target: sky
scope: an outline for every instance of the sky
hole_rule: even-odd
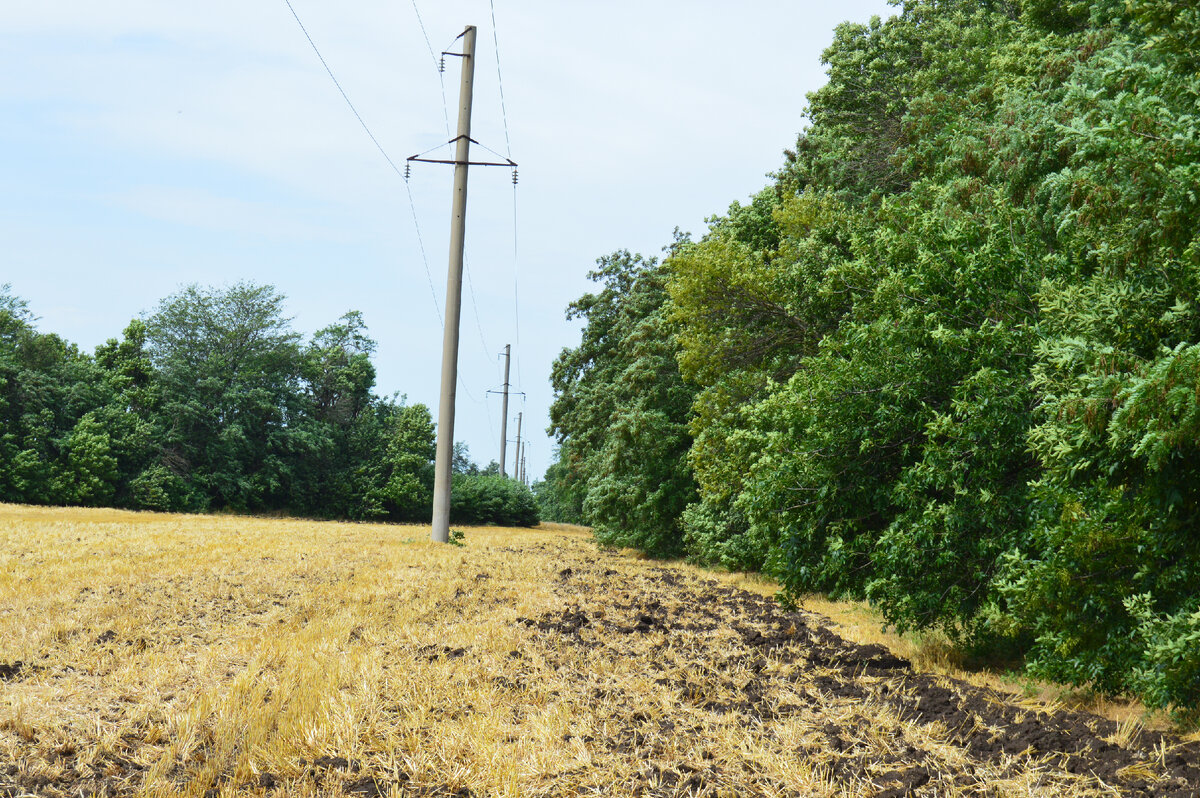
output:
[[[453,167],[416,163],[407,182],[389,165],[443,144],[455,134],[460,59],[448,58],[440,75],[437,58],[468,24],[478,26],[472,138],[520,164],[516,190],[507,168],[470,169],[456,435],[481,465],[499,457],[503,348],[513,345],[509,438],[521,411],[531,481],[552,462],[554,441],[547,435],[551,363],[563,348],[578,345],[580,322],[565,320],[566,305],[595,286],[586,278],[597,258],[622,248],[658,257],[676,227],[700,237],[707,219],[762,189],[804,126],[805,96],[826,81],[820,57],[838,23],[892,14],[885,0],[712,2],[512,0],[289,0],[85,0],[3,0],[0,17],[0,282],[28,303],[41,331],[56,333],[90,351],[185,285],[273,284],[284,295],[294,328],[306,336],[358,309],[377,342],[377,391],[437,410]],[[296,15],[379,146],[366,132],[311,47]],[[493,158],[473,147],[472,159]]]

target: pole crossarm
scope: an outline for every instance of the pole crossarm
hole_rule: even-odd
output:
[[[493,162],[463,161],[440,159],[429,159],[413,157],[406,160],[413,162],[419,162],[439,164],[460,165],[489,166],[510,167],[515,167],[518,165],[511,161],[505,163]]]
[[[465,161],[442,159],[432,159],[423,157],[424,153],[406,158],[407,162],[417,162],[456,165],[497,166],[501,167],[516,168],[519,164],[506,157],[503,162]],[[455,144],[462,138],[472,143],[490,150],[484,145],[469,136],[460,136],[448,140],[447,144]]]

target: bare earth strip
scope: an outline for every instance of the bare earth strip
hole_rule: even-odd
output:
[[[847,643],[819,614],[783,612],[774,602],[683,566],[655,564],[598,549],[585,534],[564,530],[468,530],[466,548],[428,544],[426,528],[0,506],[0,795],[662,796],[1194,796],[1200,793],[1200,745],[1083,714],[1059,711],[944,677],[919,673],[884,648]]]

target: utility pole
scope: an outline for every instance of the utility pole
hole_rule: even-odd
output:
[[[527,485],[526,474],[526,454],[522,453],[521,459],[520,476],[520,483]]]
[[[465,238],[465,226],[473,85],[475,62],[476,28],[468,25],[464,31],[460,91],[460,101],[455,155],[449,260],[445,310],[443,350],[435,467],[435,477],[431,539],[436,542],[448,542],[457,368]]]
[[[521,430],[523,413],[518,412],[517,429],[516,450],[514,458],[514,478],[519,478],[519,469],[521,454]]]
[[[477,30],[475,26],[467,26],[458,38],[463,39],[463,52],[443,52],[442,65],[446,56],[463,58],[457,136],[449,142],[455,144],[455,157],[453,161],[416,155],[408,157],[405,172],[406,181],[413,162],[454,165],[453,196],[443,342],[443,352],[437,434],[431,540],[448,543],[454,425],[464,252],[467,179],[469,165],[506,167],[511,169],[514,187],[517,182],[517,163],[506,157],[503,162],[470,161],[470,133]]]
[[[501,477],[506,476],[506,469],[507,417],[509,393],[509,384],[511,353],[511,344],[506,344],[504,355],[505,361],[501,427],[500,472]]]

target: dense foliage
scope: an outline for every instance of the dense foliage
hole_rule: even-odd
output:
[[[1033,673],[1114,693],[1131,692],[1187,718],[1200,702],[1200,238],[1200,11],[1179,0],[1100,0],[1057,4],[1040,0],[908,0],[891,19],[839,26],[824,57],[830,82],[809,96],[809,126],[765,190],[710,222],[700,241],[677,240],[663,265],[642,270],[664,288],[649,292],[634,279],[608,279],[603,300],[587,295],[569,311],[588,318],[582,345],[562,355],[554,377],[562,455],[555,482],[583,490],[582,514],[609,539],[731,567],[763,569],[782,580],[785,599],[813,591],[870,599],[900,629],[940,628],[964,646],[1023,654]],[[653,381],[626,374],[639,324],[651,328],[664,356],[673,349],[679,373],[660,362]],[[672,425],[614,445],[608,435],[653,410]],[[685,413],[663,396],[672,379],[694,398]],[[644,483],[659,485],[653,526],[643,521]],[[618,444],[622,457],[599,455]]]
[[[519,481],[494,474],[460,474],[453,477],[451,515],[455,522],[467,524],[496,524],[504,526],[532,526],[537,524],[540,518],[538,504],[530,488]]]
[[[585,492],[582,485],[577,482],[558,455],[555,460],[548,468],[544,479],[534,481],[531,487],[538,505],[540,517],[544,520],[572,524],[583,524],[583,500]]]
[[[693,391],[680,377],[674,326],[664,311],[665,275],[658,261],[621,251],[600,259],[590,278],[604,286],[599,293],[585,295],[570,306],[567,317],[586,319],[581,346],[563,351],[555,361],[551,378],[557,397],[550,410],[551,432],[557,436],[566,494],[574,484],[583,490],[582,513],[594,527],[598,539],[609,545],[636,546],[661,555],[679,551],[680,517],[694,490],[686,459],[690,440],[685,424]]]
[[[25,303],[0,287],[0,500],[26,503],[99,505],[158,510],[282,511],[311,517],[426,521],[431,515],[435,426],[427,407],[375,396],[374,344],[359,313],[351,311],[304,342],[284,315],[284,297],[271,286],[240,284],[221,290],[190,286],[163,300],[151,315],[130,322],[121,339],[110,339],[91,356],[53,334],[39,332]],[[525,486],[489,482],[458,445],[452,514],[456,523],[537,524],[536,502]]]

